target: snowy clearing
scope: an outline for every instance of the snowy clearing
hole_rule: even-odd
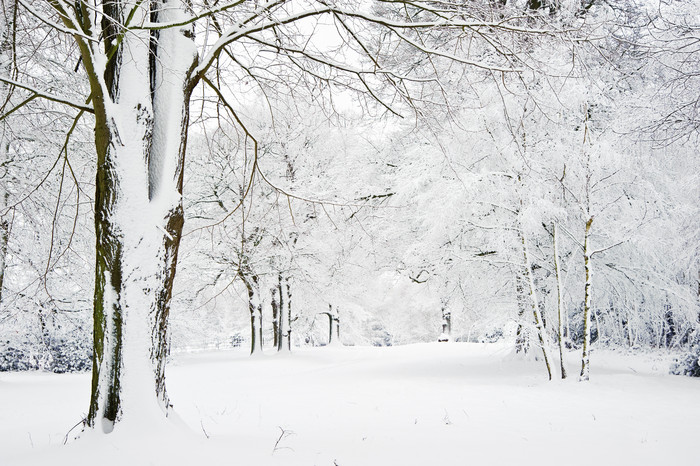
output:
[[[593,356],[591,382],[583,384],[574,380],[548,382],[541,363],[513,359],[505,344],[433,344],[383,348],[345,347],[297,349],[293,354],[273,354],[251,357],[242,351],[177,354],[168,368],[168,387],[177,415],[169,420],[132,418],[117,425],[111,436],[90,432],[62,447],[64,436],[86,410],[89,396],[90,374],[0,373],[0,465],[70,465],[95,464],[95,451],[101,451],[99,464],[129,465],[408,465],[611,464],[620,465],[693,464],[697,461],[696,442],[700,427],[699,380],[667,375],[668,359],[597,351]],[[576,354],[570,353],[569,370],[576,375]]]

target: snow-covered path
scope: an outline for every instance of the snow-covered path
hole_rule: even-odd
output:
[[[56,446],[87,409],[89,375],[0,374],[0,465],[30,464],[75,465],[93,463],[98,448],[106,464],[135,465],[157,464],[298,465],[547,465],[551,464],[652,465],[674,462],[696,464],[695,446],[700,428],[700,380],[665,375],[666,364],[645,358],[606,353],[594,353],[591,382],[584,385],[573,380],[548,382],[541,363],[514,360],[503,346],[495,344],[422,344],[388,348],[353,347],[300,349],[290,355],[272,354],[252,358],[241,352],[215,352],[177,355],[168,370],[169,391],[179,418],[176,422],[151,422],[120,425],[109,437],[92,433],[64,447]],[[576,375],[575,354],[571,354],[570,372]]]

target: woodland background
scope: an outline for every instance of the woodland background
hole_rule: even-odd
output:
[[[448,339],[477,342],[511,339],[520,351],[540,345],[531,306],[540,313],[550,345],[561,339],[565,351],[581,348],[588,265],[593,347],[688,352],[697,344],[700,309],[700,163],[697,155],[700,83],[699,5],[696,1],[642,2],[538,3],[503,5],[557,31],[512,40],[521,67],[517,74],[472,66],[440,56],[428,58],[407,47],[394,46],[388,56],[400,64],[434,72],[438,78],[409,80],[392,89],[379,82],[377,99],[360,83],[322,67],[298,72],[289,62],[273,62],[250,47],[242,67],[216,76],[240,120],[229,115],[218,97],[207,88],[194,91],[184,191],[185,224],[171,311],[171,351],[250,346],[254,352],[280,347],[279,314],[287,311],[291,346],[325,345],[334,333],[344,345],[383,346]],[[91,366],[95,247],[93,212],[95,160],[91,118],[75,120],[75,111],[5,81],[3,89],[0,158],[0,370],[84,371]],[[86,93],[87,80],[75,78],[80,63],[74,44],[57,34],[11,36],[5,27],[0,50],[13,79],[77,101]],[[43,26],[36,16],[25,14],[14,17],[15,34]],[[497,12],[495,3],[479,5]],[[36,42],[12,42],[19,36]]]

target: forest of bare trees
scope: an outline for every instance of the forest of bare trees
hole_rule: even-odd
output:
[[[700,296],[700,163],[697,154],[700,77],[697,2],[541,1],[185,0],[0,0],[0,370],[92,371],[92,390],[85,425],[106,431],[140,408],[144,392],[158,401],[148,408],[168,413],[165,367],[170,351],[245,346],[255,353],[331,344],[387,346],[426,341],[512,341],[516,355],[540,359],[549,378],[567,377],[563,354],[577,352],[581,365],[567,375],[588,381],[596,347],[669,351],[690,359],[676,371],[696,374]]]

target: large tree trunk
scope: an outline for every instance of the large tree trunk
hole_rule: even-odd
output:
[[[152,34],[147,31],[130,31],[122,37],[114,24],[125,24],[131,12],[131,23],[145,21],[174,21],[183,18],[183,3],[169,2],[167,9],[157,0],[150,4],[152,13],[125,3],[104,3],[105,16],[115,20],[102,20],[108,55],[114,46],[117,50],[104,68],[92,59],[99,53],[91,49],[94,45],[83,42],[79,43],[91,86],[96,125],[95,130],[97,165],[95,206],[96,256],[94,307],[94,338],[92,396],[86,424],[109,432],[123,416],[147,415],[151,410],[167,412],[169,401],[165,387],[165,366],[168,349],[168,318],[179,245],[184,221],[181,195],[189,113],[188,108],[193,82],[188,78],[196,59],[191,27],[165,29]]]

